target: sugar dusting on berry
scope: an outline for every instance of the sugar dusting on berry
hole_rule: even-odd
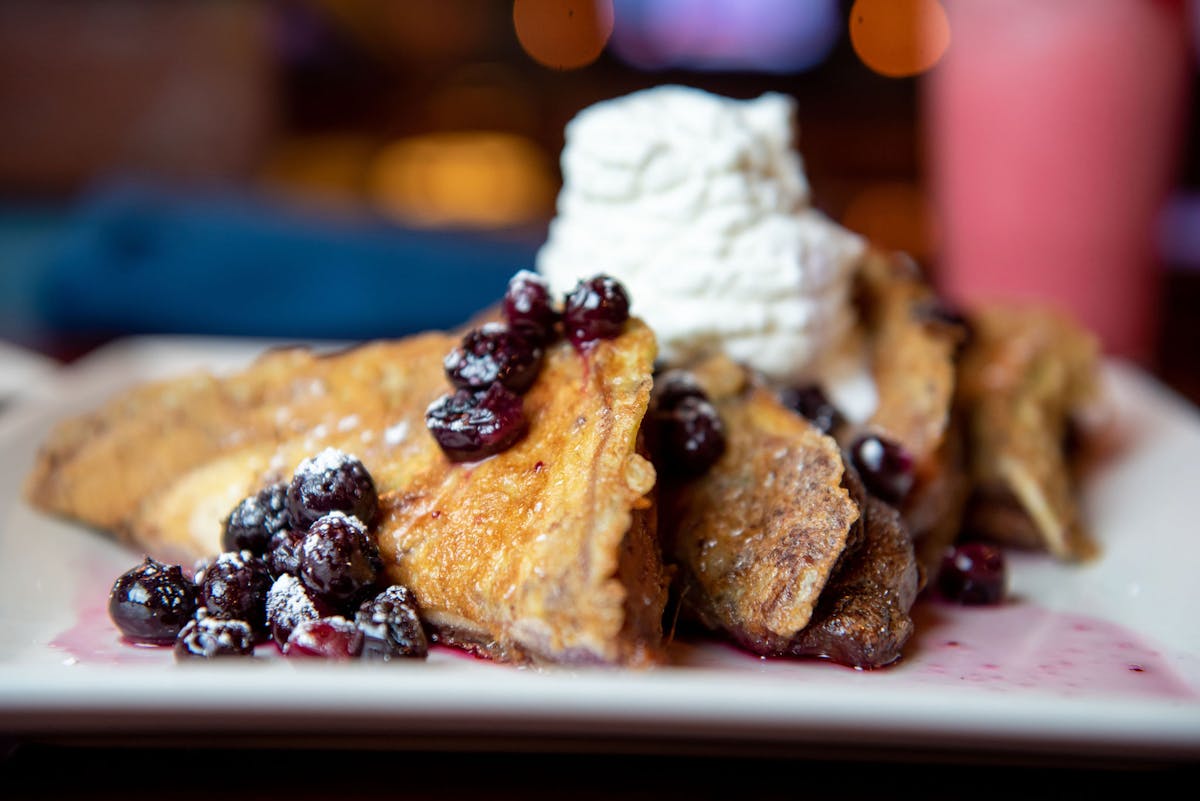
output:
[[[338,449],[331,447],[327,447],[315,455],[302,461],[295,471],[294,475],[315,478],[327,473],[335,471],[349,464],[353,458],[348,454]]]
[[[266,607],[268,621],[273,625],[278,625],[290,630],[304,620],[315,619],[321,615],[299,579],[289,574],[282,574],[273,584],[267,595]]]

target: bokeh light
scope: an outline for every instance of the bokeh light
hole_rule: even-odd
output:
[[[368,172],[368,189],[373,203],[384,213],[406,224],[427,227],[466,226],[484,228],[504,228],[529,224],[543,219],[551,211],[558,184],[548,158],[539,146],[527,138],[504,132],[449,132],[410,137],[389,144],[376,157]]]
[[[837,0],[621,0],[615,0],[616,20],[609,51],[623,61],[643,71],[680,68],[704,71],[735,71],[785,74],[805,71],[822,63],[830,54],[843,31],[843,18]]]
[[[898,78],[917,75],[933,67],[942,57],[950,43],[951,33],[946,11],[938,0],[856,0],[850,12],[849,27],[851,42],[856,53],[865,65],[881,75]]]
[[[613,31],[614,18],[612,0],[515,0],[513,7],[513,21],[517,36],[526,53],[540,64],[558,70],[578,69],[592,63],[599,57]]]

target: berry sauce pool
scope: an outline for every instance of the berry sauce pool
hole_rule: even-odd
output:
[[[1192,700],[1198,696],[1176,673],[1162,653],[1128,629],[1094,617],[1048,610],[1027,602],[1012,602],[997,606],[961,606],[936,600],[921,600],[913,610],[917,634],[905,655],[903,667],[915,682],[956,683],[1000,691],[1030,689],[1050,691],[1069,696],[1103,694]]]
[[[914,686],[969,686],[992,692],[1042,691],[1069,697],[1095,696],[1192,700],[1199,696],[1175,671],[1160,651],[1130,630],[1096,617],[1052,611],[1022,600],[995,606],[963,606],[925,597],[913,607],[916,631],[900,663],[875,671],[856,671],[817,660],[761,659],[745,651],[713,641],[681,640],[672,645],[672,662],[682,668],[701,667],[777,671],[808,680],[817,674],[833,678],[850,674],[869,681],[874,675]],[[123,640],[107,614],[107,596],[113,577],[96,575],[79,583],[74,601],[75,623],[52,639],[49,647],[62,653],[67,664],[172,663],[171,648],[133,645]],[[437,645],[438,661],[457,656],[476,662],[475,657]],[[279,657],[276,647],[269,642],[256,648],[256,656]]]

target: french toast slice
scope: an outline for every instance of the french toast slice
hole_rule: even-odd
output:
[[[661,523],[667,558],[678,567],[677,587],[683,608],[710,629],[721,631],[752,652],[768,656],[820,656],[858,667],[880,667],[896,660],[913,629],[908,613],[918,588],[918,570],[906,529],[895,510],[868,498],[845,465],[838,443],[782,404],[773,391],[756,381],[752,374],[722,356],[694,366],[691,371],[717,409],[725,428],[727,445],[723,456],[702,475],[690,478],[664,478],[660,484]]]
[[[961,361],[958,399],[967,412],[970,458],[968,466],[974,488],[966,512],[970,535],[1017,547],[1040,550],[1067,561],[1087,560],[1099,552],[1079,509],[1078,488],[1079,476],[1069,443],[1101,396],[1099,377],[1100,348],[1096,337],[1056,310],[1030,305],[995,304],[972,312],[973,335]]]
[[[450,334],[430,333],[323,354],[300,348],[268,352],[243,371],[227,376],[193,375],[133,388],[93,413],[63,422],[48,438],[26,483],[27,498],[38,508],[112,533],[153,556],[180,562],[219,553],[223,521],[237,502],[266,484],[288,478],[300,462],[329,446],[356,455],[372,474],[380,497],[379,544],[390,579],[413,590],[435,639],[502,662],[652,665],[665,659],[661,623],[667,584],[656,537],[655,470],[639,452],[640,427],[649,401],[656,344],[650,328],[632,318],[618,338],[599,341],[582,353],[563,340],[549,347],[539,377],[522,399],[530,427],[523,441],[479,463],[452,463],[425,428],[424,413],[430,403],[450,388],[441,361],[459,340]]]
[[[960,534],[970,488],[964,416],[956,403],[958,365],[968,334],[965,322],[950,313],[916,263],[903,254],[871,249],[862,260],[857,278],[857,300],[871,354],[872,373],[878,394],[878,406],[864,426],[841,433],[843,444],[864,431],[879,434],[900,445],[912,459],[914,484],[898,508],[913,540],[922,569],[922,581],[932,580],[938,570],[945,550]]]

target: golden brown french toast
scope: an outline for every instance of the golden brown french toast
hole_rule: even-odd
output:
[[[1074,426],[1099,396],[1099,346],[1096,338],[1062,314],[1044,307],[994,304],[972,314],[972,338],[961,361],[958,401],[967,411],[972,489],[967,524],[973,535],[1019,547],[1045,550],[1063,560],[1085,559],[1097,554],[1078,506],[1078,476],[1068,445]]]
[[[958,378],[958,364],[967,335],[965,323],[950,316],[935,291],[914,262],[902,254],[871,249],[863,259],[858,273],[857,290],[860,316],[871,351],[872,372],[878,395],[878,406],[862,429],[881,435],[901,446],[912,459],[913,487],[897,505],[913,539],[924,571],[929,577],[936,572],[944,550],[959,534],[970,486],[963,421],[955,402]],[[844,444],[860,431],[845,431],[841,437]]]
[[[442,359],[459,340],[448,334],[432,333],[325,354],[299,348],[269,352],[243,371],[226,377],[194,375],[134,388],[89,415],[63,422],[48,439],[27,482],[27,496],[39,508],[114,533],[152,555],[181,561],[219,553],[223,521],[239,500],[271,482],[286,479],[302,460],[329,446],[358,456],[376,481],[380,500],[379,543],[390,579],[415,593],[435,638],[505,662],[651,665],[663,659],[661,621],[667,587],[655,534],[654,467],[638,453],[640,427],[648,404],[656,345],[651,329],[631,318],[618,338],[599,341],[582,353],[563,340],[549,347],[539,377],[523,398],[529,433],[509,450],[475,463],[449,462],[425,427],[424,410],[448,388]]]
[[[721,458],[701,476],[680,480],[664,479],[660,490],[663,534],[669,559],[679,566],[679,589],[683,605],[709,628],[722,631],[753,652],[765,655],[823,655],[863,667],[877,667],[895,660],[912,630],[907,612],[917,592],[917,570],[907,532],[896,518],[888,559],[903,563],[902,592],[887,593],[881,581],[868,588],[868,573],[877,567],[883,547],[865,548],[885,537],[876,526],[867,535],[859,524],[867,501],[863,492],[857,501],[846,487],[848,478],[838,443],[782,404],[773,392],[757,383],[748,372],[721,356],[695,366],[693,374],[717,409],[726,430],[727,446]],[[883,645],[859,622],[864,609],[892,596],[901,607]],[[828,636],[829,623],[836,618],[841,624],[839,633]],[[826,626],[824,630],[808,629],[814,620]]]

